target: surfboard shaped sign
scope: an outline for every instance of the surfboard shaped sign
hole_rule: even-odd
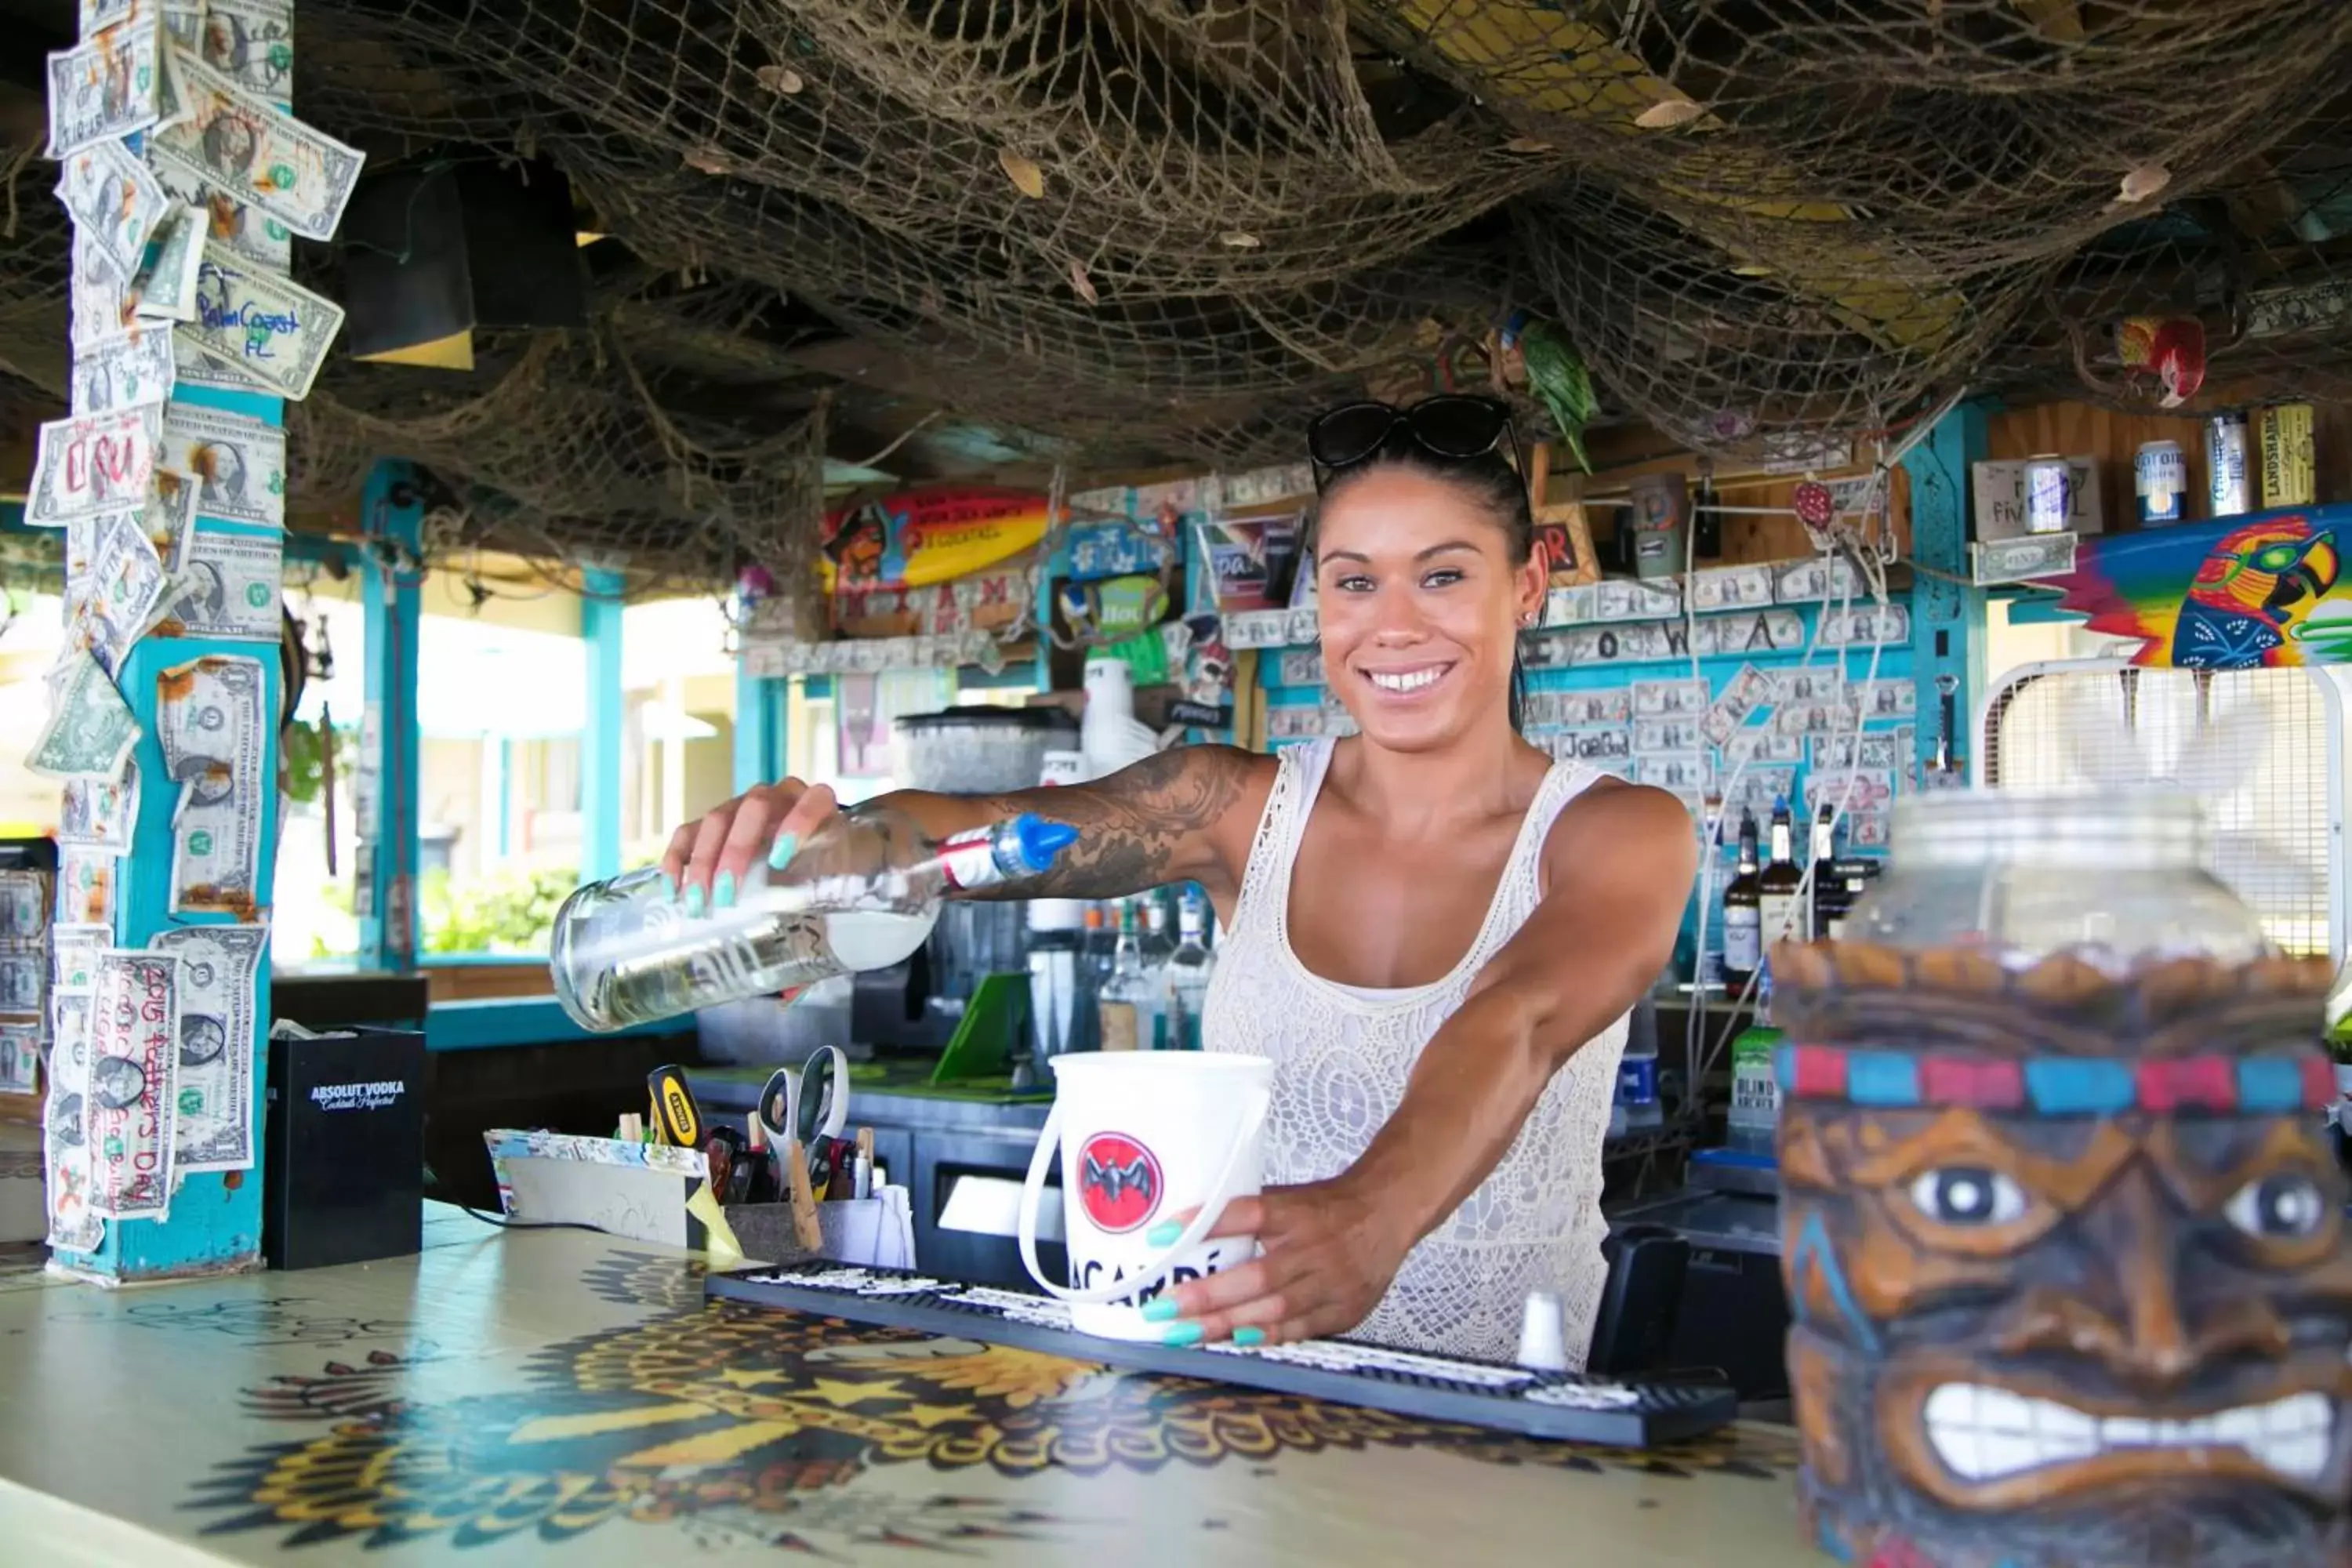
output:
[[[895,494],[826,514],[820,569],[827,593],[854,593],[920,587],[950,581],[987,569],[1037,545],[1050,527],[1050,498],[1036,492],[992,487],[941,486]]]

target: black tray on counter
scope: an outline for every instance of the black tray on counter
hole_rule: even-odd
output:
[[[965,1286],[915,1273],[812,1261],[777,1267],[763,1266],[706,1278],[706,1295],[777,1310],[1005,1345],[1140,1372],[1203,1379],[1537,1437],[1637,1448],[1691,1436],[1728,1423],[1736,1415],[1736,1394],[1722,1382],[1620,1382],[1330,1341],[1244,1351],[1231,1346],[1181,1348],[1099,1339],[1070,1328],[1066,1307],[1048,1299],[986,1287]]]

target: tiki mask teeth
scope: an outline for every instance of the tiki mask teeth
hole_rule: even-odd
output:
[[[2324,1393],[2306,1393],[2183,1421],[2130,1417],[2098,1418],[2071,1406],[1990,1386],[1954,1383],[1935,1387],[1923,1406],[1927,1433],[1938,1458],[1958,1478],[1983,1483],[2041,1467],[2084,1461],[2107,1451],[2127,1448],[2237,1447],[2273,1471],[2298,1482],[2314,1483],[2326,1468],[2332,1450],[2333,1403]]]

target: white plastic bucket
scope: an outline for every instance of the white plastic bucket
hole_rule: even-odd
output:
[[[1141,1307],[1170,1286],[1236,1266],[1257,1254],[1255,1237],[1206,1238],[1232,1200],[1261,1190],[1264,1129],[1270,1105],[1274,1063],[1260,1057],[1185,1052],[1088,1053],[1055,1058],[1056,1098],[1028,1169],[1018,1228],[1024,1263],[1041,1289],[1071,1304],[1074,1326],[1083,1332],[1122,1340],[1157,1340],[1166,1329],[1143,1320]],[[1065,1230],[1071,1276],[1067,1285],[1045,1279],[1035,1253],[1037,1217],[1047,1170],[1058,1148],[1062,1159]],[[1197,1207],[1198,1212],[1171,1244],[1154,1247],[1148,1238],[1174,1217]]]

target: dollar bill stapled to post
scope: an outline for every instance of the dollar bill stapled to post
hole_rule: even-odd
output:
[[[138,276],[150,239],[173,205],[149,167],[117,141],[100,141],[65,157],[56,192],[79,232],[91,242],[100,259],[126,285]]]
[[[116,1220],[167,1216],[174,1173],[174,1120],[179,1054],[179,960],[171,953],[117,949],[103,954],[89,1017],[89,1075],[84,1110],[93,1212]]]
[[[280,427],[225,412],[173,403],[165,408],[154,465],[194,480],[198,489],[194,509],[205,517],[283,527],[287,484],[285,433]]]
[[[159,155],[175,158],[196,170],[205,184],[273,216],[295,234],[320,240],[331,237],[358,178],[365,156],[246,90],[234,78],[183,51],[173,62],[189,116],[184,122],[154,133]]]
[[[111,679],[90,652],[69,650],[64,679],[54,695],[51,712],[25,762],[32,771],[62,780],[87,779],[111,782],[119,778],[142,730]]]
[[[151,11],[145,26],[128,16],[71,49],[50,53],[46,62],[48,90],[48,156],[55,161],[99,142],[120,140],[157,124],[163,115],[163,37],[158,14]]]
[[[268,718],[263,707],[267,687],[261,659],[244,656],[212,655],[167,669],[157,678],[157,729],[165,765],[179,795],[174,814],[173,853],[168,908],[171,913],[212,912],[254,921],[261,905],[261,836],[265,787],[275,787],[264,771]]]
[[[126,329],[75,354],[71,374],[71,412],[77,416],[89,417],[159,406],[169,399],[177,382],[173,332],[164,325],[143,325]]]
[[[254,1166],[255,1050],[257,1037],[257,987],[269,928],[257,924],[183,926],[157,933],[149,945],[179,960],[177,1081],[174,1097],[174,1167],[181,1173],[240,1170]]]
[[[199,265],[194,320],[177,329],[178,337],[209,359],[249,377],[267,391],[297,401],[306,396],[345,318],[342,308],[286,278],[256,265],[225,246],[208,245]]]

